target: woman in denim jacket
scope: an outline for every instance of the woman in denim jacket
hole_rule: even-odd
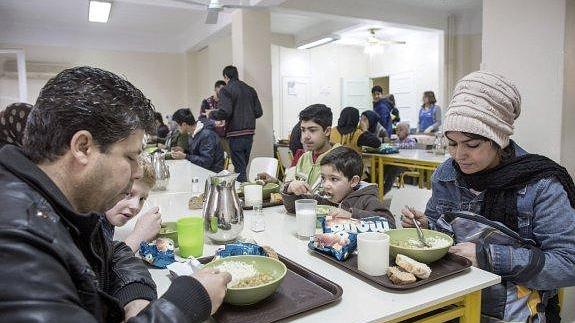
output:
[[[514,120],[519,116],[521,99],[516,87],[502,76],[486,72],[474,72],[461,79],[457,84],[445,117],[444,130],[449,143],[450,158],[434,172],[432,180],[432,196],[424,212],[403,210],[403,226],[411,226],[414,218],[426,227],[446,232],[454,236],[456,244],[450,248],[451,252],[469,259],[475,266],[502,276],[502,283],[485,289],[482,294],[482,313],[485,321],[560,322],[557,289],[575,285],[575,185],[565,169],[548,158],[526,152],[509,138],[513,131]]]

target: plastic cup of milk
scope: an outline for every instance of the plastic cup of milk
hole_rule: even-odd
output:
[[[301,238],[307,238],[311,237],[315,234],[316,230],[316,211],[317,201],[313,199],[301,199],[295,201],[296,215],[297,231],[297,235]]]

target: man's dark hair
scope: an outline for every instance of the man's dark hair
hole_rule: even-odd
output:
[[[189,125],[192,125],[196,123],[196,121],[191,111],[187,108],[177,110],[174,114],[173,113],[172,120],[181,126],[184,122]]]
[[[377,93],[382,93],[383,95],[383,90],[381,86],[377,85],[375,86],[373,86],[371,91],[373,95],[374,94]]]
[[[322,128],[324,130],[332,125],[333,120],[333,116],[332,112],[330,108],[323,104],[314,104],[307,107],[299,113],[299,121],[312,121],[320,125]]]
[[[150,134],[155,133],[154,108],[149,99],[145,97],[143,93],[126,80],[110,72],[96,68],[84,66],[66,69],[48,81],[41,91],[35,105],[30,114],[24,135],[23,146],[25,153],[33,162],[38,163],[46,160],[53,161],[68,150],[71,139],[76,132],[83,130],[89,131],[100,150],[105,153],[111,145],[128,137],[140,128]]]
[[[157,112],[154,113],[155,120],[159,122],[159,123],[163,125],[164,123],[163,118],[161,113]]]
[[[217,88],[221,86],[225,86],[226,84],[226,82],[222,80],[219,80],[215,82],[214,88]]]
[[[223,70],[223,76],[225,76],[232,80],[237,79],[239,78],[237,69],[235,66],[229,65],[230,66],[226,66]]]
[[[321,166],[330,165],[340,172],[350,181],[353,177],[357,175],[357,176],[361,177],[363,173],[363,161],[361,155],[354,150],[348,147],[341,146],[331,150],[327,155],[323,157],[320,163]]]

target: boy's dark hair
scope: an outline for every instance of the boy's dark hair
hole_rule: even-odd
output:
[[[196,123],[196,121],[190,109],[184,108],[178,110],[173,114],[172,119],[176,123],[181,126],[184,122],[189,125],[192,125]]]
[[[236,67],[231,65],[227,66],[223,69],[223,76],[225,76],[232,80],[237,79],[238,79],[238,71]]]
[[[382,93],[383,95],[383,90],[381,86],[377,85],[375,86],[373,86],[371,91],[373,95],[374,94],[377,93]]]
[[[431,104],[435,104],[437,102],[433,91],[425,91],[423,95],[423,96],[428,98],[428,99]]]
[[[225,86],[226,84],[226,82],[222,80],[219,80],[215,82],[214,88],[217,88],[221,86]]]
[[[353,177],[357,175],[361,178],[363,172],[363,161],[361,155],[354,150],[348,147],[341,146],[331,150],[327,155],[323,157],[320,163],[321,166],[330,165],[340,172],[350,181]]]
[[[48,81],[41,91],[35,105],[30,114],[24,135],[23,146],[24,151],[33,162],[54,161],[68,150],[71,139],[76,132],[83,130],[89,131],[100,150],[105,153],[111,145],[128,137],[140,128],[150,134],[155,133],[154,109],[149,99],[144,96],[142,92],[126,80],[110,72],[96,68],[84,66],[66,69]]]
[[[323,104],[314,104],[307,107],[299,113],[299,121],[312,121],[320,125],[322,128],[324,130],[332,125],[333,120],[333,116],[332,112],[330,108]]]

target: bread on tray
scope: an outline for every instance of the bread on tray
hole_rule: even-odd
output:
[[[419,262],[404,255],[398,254],[395,261],[397,265],[406,271],[412,274],[421,279],[426,279],[430,277],[431,271],[430,267],[425,264]]]
[[[393,266],[388,268],[387,274],[392,283],[396,285],[403,285],[410,284],[416,282],[416,277],[411,273],[404,271],[399,267],[395,266]]]

